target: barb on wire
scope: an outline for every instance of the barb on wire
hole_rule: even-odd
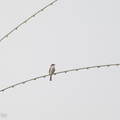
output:
[[[0,42],[7,37],[13,32],[16,30],[25,23],[29,20],[34,17],[39,13],[41,12],[48,7],[57,1],[58,0],[56,0],[54,1],[43,8],[31,16],[27,19],[21,23],[8,33],[2,38],[1,37]]]
[[[105,65],[93,66],[85,67],[74,69],[67,70],[54,73],[54,75],[60,74],[63,73],[68,73],[69,72],[82,70],[86,69],[97,68],[106,67],[115,66],[119,66],[120,64],[107,64],[109,65]],[[10,88],[15,88],[13,87],[17,86],[21,84],[24,84],[31,81],[34,81],[40,78],[44,78],[50,76],[48,75],[45,75],[37,77],[21,82],[18,83],[5,88],[0,90],[0,92],[4,92],[6,90]]]

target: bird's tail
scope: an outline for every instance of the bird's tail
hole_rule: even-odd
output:
[[[50,75],[50,81],[52,81],[52,75]]]

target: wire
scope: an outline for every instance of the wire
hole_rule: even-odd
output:
[[[54,1],[43,8],[31,16],[27,19],[21,23],[8,33],[2,38],[1,37],[0,42],[10,35],[10,34],[16,30],[25,23],[29,20],[34,17],[39,13],[41,12],[48,7],[57,1],[58,0],[56,0]]]
[[[120,64],[109,64],[107,65],[102,65],[96,66],[92,66],[80,68],[67,70],[54,73],[54,75],[60,74],[63,73],[68,73],[69,72],[82,70],[86,69],[97,68],[106,67],[115,66],[119,66]],[[34,81],[40,78],[44,78],[49,76],[49,74],[47,75],[45,75],[33,78],[25,81],[21,82],[18,83],[5,88],[0,90],[0,92],[4,92],[6,90],[10,88],[15,88],[13,87],[17,86],[21,84],[24,84],[31,81]]]

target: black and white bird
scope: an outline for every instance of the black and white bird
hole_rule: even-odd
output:
[[[50,80],[51,82],[52,80],[52,75],[54,74],[55,70],[55,64],[51,64],[51,66],[49,70]]]

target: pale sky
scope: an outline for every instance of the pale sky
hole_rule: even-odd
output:
[[[7,38],[0,42],[0,69],[1,73],[0,78],[0,89],[4,88],[22,81],[43,75],[48,74],[49,68],[52,63],[56,64],[56,72],[64,70],[95,65],[116,63],[120,63],[120,58],[119,54],[120,48],[120,0],[59,0],[58,1],[20,27]],[[51,83],[48,77],[29,82],[24,85],[17,86],[0,93],[0,119],[11,120],[62,120],[120,120],[120,70],[120,66],[116,67],[108,67],[96,69],[92,69],[75,72],[53,76],[53,80]],[[45,6],[52,2],[52,0],[20,0],[18,1],[14,0],[2,0],[0,3],[0,38],[1,38],[26,19]],[[1,117],[1,114],[7,114],[5,118]]]

